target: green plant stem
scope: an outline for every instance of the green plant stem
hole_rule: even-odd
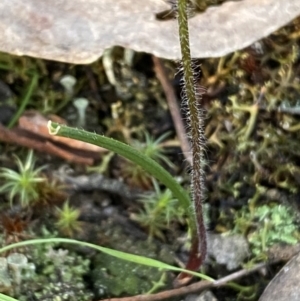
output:
[[[203,149],[205,144],[205,140],[203,130],[203,118],[201,109],[199,106],[200,95],[197,96],[195,75],[193,69],[192,61],[190,52],[189,39],[188,17],[187,15],[188,5],[187,0],[178,0],[178,16],[179,34],[182,59],[184,86],[184,99],[188,110],[187,114],[189,122],[190,134],[192,153],[192,185],[194,217],[196,225],[196,232],[193,226],[192,229],[192,244],[190,256],[187,269],[197,270],[204,260],[206,255],[207,244],[206,239],[206,231],[204,223],[202,203],[204,192],[204,153]]]
[[[167,274],[165,271],[161,276],[158,282],[153,282],[153,287],[145,294],[149,295],[154,293],[158,290],[166,285],[167,278]]]
[[[38,78],[38,74],[36,73],[34,73],[32,77],[31,81],[24,97],[22,100],[21,104],[18,109],[16,113],[13,117],[8,126],[8,128],[12,128],[18,120],[24,111],[30,99],[35,88],[37,84]]]
[[[187,193],[166,170],[155,161],[137,150],[126,144],[113,139],[109,138],[93,133],[73,128],[53,122],[49,121],[48,125],[49,133],[55,135],[66,137],[82,141],[96,145],[105,148],[118,154],[122,156],[140,166],[146,171],[163,183],[165,186],[171,190],[173,194],[179,201],[184,208],[189,212],[190,203],[190,199]]]
[[[226,286],[236,290],[237,291],[245,293],[250,293],[254,291],[254,286],[243,286],[237,283],[231,281],[226,284]]]

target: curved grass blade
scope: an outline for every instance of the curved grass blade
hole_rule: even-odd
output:
[[[190,199],[187,193],[168,172],[160,165],[155,161],[132,147],[126,144],[110,138],[100,135],[82,130],[73,128],[50,121],[48,124],[49,134],[75,139],[96,145],[105,148],[118,154],[138,165],[140,165],[144,170],[148,172],[154,177],[163,183],[166,187],[170,189],[175,197],[179,200],[182,206],[189,212],[190,206]]]
[[[108,248],[85,242],[72,239],[62,238],[49,238],[45,239],[36,239],[28,240],[16,243],[0,248],[0,253],[2,253],[12,249],[26,246],[39,244],[50,243],[60,243],[75,244],[81,246],[92,248],[109,255],[117,258],[123,260],[129,261],[134,263],[165,270],[168,270],[178,272],[184,272],[209,281],[213,281],[215,280],[203,274],[191,271],[181,268],[167,264],[158,260],[138,255],[128,253]]]

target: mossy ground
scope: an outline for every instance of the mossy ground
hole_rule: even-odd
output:
[[[202,98],[207,115],[206,121],[207,151],[207,202],[210,208],[210,221],[208,226],[211,231],[222,233],[227,232],[242,233],[254,247],[251,259],[258,261],[269,246],[278,243],[297,243],[299,239],[299,217],[300,151],[300,113],[300,18],[272,35],[246,49],[218,59],[198,60],[202,70],[201,83],[208,91]],[[27,58],[12,57],[5,54],[0,55],[0,121],[7,124],[20,103],[33,72],[39,75],[38,85],[34,91],[26,109],[35,109],[44,114],[55,113],[67,119],[70,124],[76,126],[77,115],[71,99],[67,99],[59,80],[63,75],[70,74],[77,80],[73,96],[85,96],[89,101],[86,129],[111,136],[131,144],[136,140],[143,140],[146,131],[156,138],[168,131],[172,132],[167,141],[172,144],[167,153],[169,159],[175,164],[175,168],[166,167],[188,187],[189,179],[185,171],[186,167],[175,133],[162,88],[154,72],[151,58],[148,54],[134,53],[134,61],[125,63],[123,49],[116,47],[110,54],[116,81],[111,84],[101,60],[89,66],[76,66]],[[35,282],[20,289],[25,294],[20,300],[56,300],[51,294],[65,296],[66,291],[76,292],[77,298],[68,295],[67,300],[90,300],[95,297],[132,295],[149,291],[162,277],[160,273],[130,264],[112,260],[105,255],[96,255],[90,251],[73,249],[64,257],[69,268],[65,270],[47,259],[50,249],[34,250],[22,250],[36,266]],[[186,259],[179,237],[183,237],[188,226],[181,221],[171,220],[169,230],[163,229],[163,237],[159,238],[160,242],[147,240],[147,231],[129,219],[131,213],[137,214],[141,209],[141,203],[111,194],[96,193],[74,194],[71,198],[72,205],[86,213],[81,215],[83,231],[73,236],[99,244],[160,259],[174,263],[176,251],[180,258]],[[11,209],[7,197],[1,194],[1,209],[3,244],[42,235],[41,228],[46,228],[53,233],[58,230],[54,225],[56,221],[51,202],[34,208],[20,208],[16,200]],[[121,179],[132,188],[151,189],[151,182],[131,181],[126,164],[122,159],[112,156],[106,164],[105,175],[109,178]],[[1,143],[1,164],[14,168],[11,152],[15,153],[24,158],[24,150]],[[254,300],[273,275],[249,277],[242,281],[243,285],[253,286]],[[39,164],[48,163],[50,173],[66,162],[37,153]],[[179,96],[180,88],[174,75],[176,68],[175,63],[166,61],[170,79]],[[225,300],[235,299],[239,292],[226,290],[215,292]],[[212,276],[221,276],[226,274],[223,268],[213,265],[208,269]],[[4,216],[19,222],[17,228],[11,229],[4,220]],[[166,257],[160,255],[159,249],[165,250],[165,245],[171,245],[172,252]],[[60,288],[60,292],[44,286],[41,281],[59,283],[54,289]],[[75,173],[86,173],[85,167],[69,164]],[[276,236],[274,230],[275,225],[280,225],[283,234]],[[102,212],[116,209],[118,214],[109,214],[104,218]],[[263,217],[268,217],[268,225],[260,223]],[[66,250],[66,246],[55,246],[53,252],[59,252],[58,247]],[[256,287],[257,277],[261,279],[261,287]],[[63,204],[63,199],[58,204],[53,200],[55,206]],[[278,212],[273,208],[287,208]],[[85,206],[92,203],[90,210]],[[164,280],[167,287],[170,280]]]

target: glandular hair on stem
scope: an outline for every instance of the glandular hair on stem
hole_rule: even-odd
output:
[[[202,203],[204,198],[205,185],[204,184],[204,168],[205,164],[204,153],[206,142],[204,134],[204,113],[201,104],[202,94],[200,93],[201,89],[197,88],[197,78],[198,74],[191,58],[189,39],[188,16],[188,0],[177,0],[178,14],[179,34],[182,59],[182,63],[180,67],[180,72],[182,72],[183,91],[182,104],[185,110],[189,132],[189,137],[191,145],[192,157],[191,180],[191,185],[193,204],[193,210],[192,214],[196,225],[197,232],[192,235],[198,235],[198,239],[197,237],[192,238],[193,243],[199,245],[196,247],[191,246],[193,250],[197,250],[197,254],[193,254],[195,260],[200,264],[204,261],[206,254],[206,231],[204,223]]]

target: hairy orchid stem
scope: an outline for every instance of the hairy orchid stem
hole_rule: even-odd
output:
[[[189,125],[189,133],[191,142],[192,160],[192,188],[193,210],[192,215],[194,218],[194,225],[192,228],[192,246],[189,261],[186,268],[195,270],[199,268],[205,259],[207,246],[206,236],[206,232],[203,215],[203,210],[202,203],[204,195],[204,161],[204,154],[205,140],[203,128],[203,112],[200,107],[201,94],[197,92],[196,75],[194,71],[193,64],[191,57],[189,41],[188,14],[188,5],[187,0],[178,0],[178,18],[180,45],[181,48],[182,62],[184,100],[184,104],[187,108],[187,113]]]

